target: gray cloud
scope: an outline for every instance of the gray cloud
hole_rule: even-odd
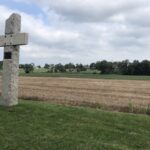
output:
[[[133,15],[136,17],[134,14],[134,10],[136,13],[138,9],[147,7],[150,3],[149,0],[116,0],[118,1],[112,0],[86,0],[82,1],[78,0],[57,0],[55,1],[51,0],[47,1],[43,1],[40,0],[35,2],[39,2],[40,5],[43,4],[43,6],[47,12],[51,12],[52,11],[58,14],[63,18],[70,21],[89,22],[100,22],[105,21],[109,18],[113,16],[117,15],[121,13],[126,14],[126,13],[131,14],[128,16],[132,16]]]

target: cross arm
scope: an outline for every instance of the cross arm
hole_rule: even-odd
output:
[[[4,36],[0,36],[0,47],[9,46],[23,45],[27,45],[28,41],[28,34],[26,33],[17,33],[15,34],[8,34]]]

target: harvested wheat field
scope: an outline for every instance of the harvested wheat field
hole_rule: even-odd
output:
[[[122,80],[108,80],[96,79],[62,78],[58,78],[46,77],[48,78],[40,77],[20,77],[19,86],[19,97],[22,98],[26,99],[39,100],[48,101],[66,104],[79,105],[86,105],[96,107],[104,107],[108,109],[111,109],[121,111],[129,111],[127,110],[134,111],[131,109],[140,109],[147,108],[150,103],[150,81]]]

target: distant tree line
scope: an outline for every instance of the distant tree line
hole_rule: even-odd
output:
[[[34,63],[30,63],[32,64],[21,64],[20,63],[19,68],[24,70],[26,72],[24,73],[29,73],[33,72],[35,67]]]
[[[104,60],[103,61],[99,61],[95,63],[90,64],[90,68],[92,69],[93,68],[101,71],[101,74],[114,74],[131,75],[150,75],[150,61],[146,60],[144,60],[140,62],[138,60],[134,60],[133,62],[128,61],[130,60],[126,60],[119,62],[112,62]]]
[[[87,70],[89,66],[88,65],[78,64],[74,65],[73,63],[69,63],[64,65],[60,63],[58,64],[53,65],[55,64],[46,64],[45,63],[44,68],[48,70],[48,72],[52,73],[55,72],[77,72],[86,71]]]
[[[94,71],[98,70],[101,74],[114,74],[131,75],[150,75],[150,61],[146,60],[141,61],[135,60],[132,62],[131,62],[128,60],[118,61],[114,62],[103,60],[102,61],[98,61],[89,65],[77,64],[69,63],[64,65],[60,63],[55,65],[53,64],[45,64],[44,68],[48,70],[48,72],[77,72],[86,71],[90,69],[91,70],[93,70],[93,73],[97,73]]]
[[[98,61],[90,64],[89,65],[77,64],[70,63],[64,64],[64,65],[60,63],[56,64],[45,64],[44,67],[47,71],[47,72],[51,73],[64,72],[78,72],[89,71],[95,74],[95,73],[108,74],[114,74],[131,75],[150,75],[150,61],[146,60],[141,61],[135,60],[132,62],[131,62],[128,60],[118,61],[114,62],[103,60],[102,61]],[[34,71],[35,67],[36,66],[32,63],[30,64],[22,64],[21,63],[20,68],[24,69],[25,73],[29,73]],[[36,68],[42,68],[41,66],[37,66]],[[2,63],[0,63],[0,67],[2,67]]]
[[[3,61],[0,61],[0,69],[4,68],[3,67]]]

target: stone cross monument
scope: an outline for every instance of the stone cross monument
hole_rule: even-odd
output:
[[[20,33],[21,29],[21,16],[18,14],[13,13],[6,21],[5,30],[5,34],[4,36],[0,36],[0,47],[4,47],[4,56],[3,65],[2,84],[2,94],[0,100],[0,105],[6,106],[10,106],[17,105],[18,103],[18,84],[19,66],[19,45],[26,45],[28,42],[28,34],[26,33]]]

